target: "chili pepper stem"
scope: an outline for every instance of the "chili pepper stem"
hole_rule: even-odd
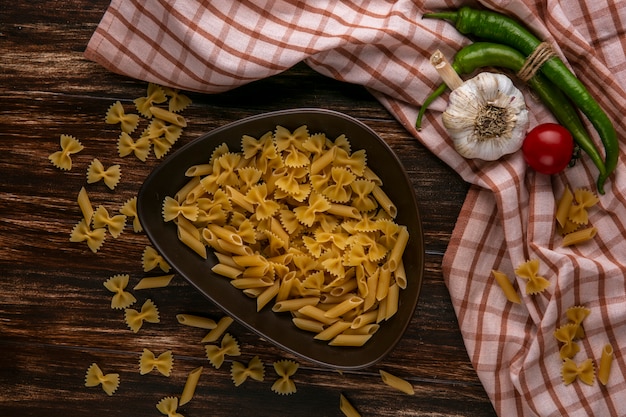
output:
[[[432,12],[423,14],[423,18],[429,18],[442,19],[449,20],[453,22],[455,22],[456,21],[458,16],[458,12],[452,11],[443,11],[441,12]]]
[[[453,90],[461,86],[464,82],[440,50],[436,50],[430,57],[430,61],[439,74],[446,85],[452,90]]]

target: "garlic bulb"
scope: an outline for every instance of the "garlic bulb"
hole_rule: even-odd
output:
[[[493,161],[504,155],[515,152],[521,148],[529,123],[528,112],[525,104],[523,94],[514,85],[510,78],[502,74],[483,72],[467,81],[451,92],[447,109],[443,114],[443,123],[452,138],[456,150],[464,157]]]

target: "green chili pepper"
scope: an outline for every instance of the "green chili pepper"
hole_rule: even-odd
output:
[[[600,193],[604,193],[603,186],[608,176],[616,169],[619,153],[619,145],[615,129],[610,119],[586,88],[558,57],[553,57],[541,66],[541,72],[567,95],[578,108],[584,113],[595,128],[603,143],[605,151],[605,164],[606,172],[599,176],[597,186]],[[425,18],[434,18],[450,20],[461,33],[474,35],[485,40],[506,44],[529,56],[541,42],[537,37],[513,19],[493,11],[479,10],[468,7],[463,7],[455,11],[423,14]]]
[[[569,130],[579,147],[585,151],[598,169],[601,177],[606,175],[606,169],[601,155],[588,134],[575,108],[563,92],[541,74],[537,73],[526,82],[534,90],[541,100],[563,126]],[[486,42],[476,42],[465,47],[456,54],[451,65],[458,74],[469,74],[479,68],[486,67],[496,67],[505,68],[518,72],[526,62],[524,56],[516,50],[508,46],[504,45]],[[421,120],[428,106],[448,88],[443,83],[426,99],[418,114],[416,128],[421,129]]]

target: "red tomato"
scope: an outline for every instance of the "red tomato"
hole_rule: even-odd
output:
[[[538,172],[548,175],[558,173],[565,169],[572,159],[574,148],[574,141],[570,132],[564,127],[555,123],[546,123],[537,126],[530,131],[524,140],[522,147],[523,156],[528,165]]]

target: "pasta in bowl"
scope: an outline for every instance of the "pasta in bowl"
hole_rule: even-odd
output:
[[[307,360],[339,369],[358,369],[372,365],[384,357],[398,342],[413,316],[421,286],[424,262],[422,229],[414,191],[400,161],[387,144],[366,125],[344,114],[324,109],[293,109],[253,116],[214,130],[181,148],[150,174],[142,186],[137,200],[138,216],[151,242],[171,266],[225,313],[271,342]]]

